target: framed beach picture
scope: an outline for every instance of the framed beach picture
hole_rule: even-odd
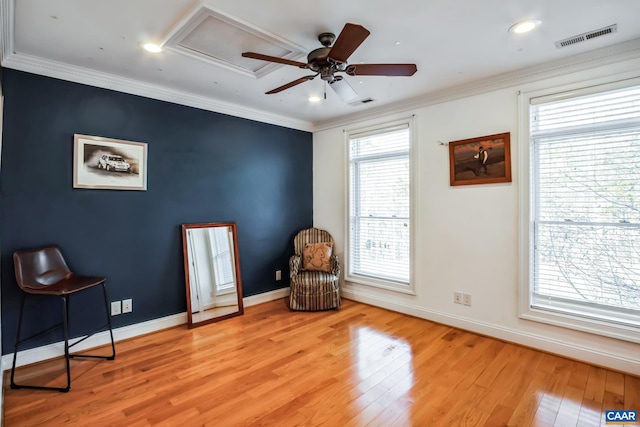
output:
[[[120,140],[100,137],[75,134],[74,139],[73,188],[124,190],[138,190],[147,191],[147,143]]]
[[[450,186],[496,183],[511,182],[510,132],[450,142],[449,147],[450,173]]]

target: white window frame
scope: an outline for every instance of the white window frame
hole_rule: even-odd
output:
[[[530,287],[533,280],[530,245],[532,240],[533,226],[531,197],[534,193],[536,182],[532,181],[530,164],[533,148],[530,143],[529,109],[532,99],[544,98],[549,101],[602,92],[614,89],[639,85],[640,78],[628,75],[598,79],[592,81],[522,93],[518,94],[519,148],[519,173],[520,177],[519,194],[519,317],[525,319],[627,341],[640,343],[640,328],[606,320],[604,315],[600,320],[582,316],[578,313],[572,315],[567,311],[557,312],[532,308]]]
[[[345,164],[346,176],[345,183],[346,187],[345,214],[345,233],[346,241],[344,277],[346,282],[378,288],[416,296],[414,281],[415,256],[416,208],[416,174],[415,159],[417,155],[415,116],[356,129],[345,130]],[[351,200],[350,179],[350,164],[349,141],[353,135],[383,133],[398,126],[408,126],[409,132],[409,165],[410,169],[409,176],[409,192],[410,202],[409,233],[410,237],[409,252],[409,283],[404,283],[383,278],[379,278],[351,273],[350,264],[351,233],[350,226],[350,204]]]

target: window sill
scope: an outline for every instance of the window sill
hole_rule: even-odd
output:
[[[346,275],[345,280],[347,282],[358,285],[363,285],[376,288],[412,295],[416,295],[415,291],[412,284],[403,283],[389,280],[385,280],[367,276],[359,275]]]
[[[530,308],[522,310],[519,317],[523,319],[575,330],[635,343],[640,343],[640,329],[632,326],[613,324],[613,323],[580,316],[558,311],[534,308]]]

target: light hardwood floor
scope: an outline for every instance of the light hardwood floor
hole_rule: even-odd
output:
[[[72,388],[69,393],[10,389],[5,376],[4,426],[128,426],[302,426],[311,425],[334,426],[595,426],[604,425],[603,409],[640,409],[640,379],[434,323],[346,300],[339,311],[315,312],[289,312],[285,299],[247,308],[245,315],[191,330],[181,326],[118,343],[116,360],[72,360]],[[61,360],[18,369],[17,378],[44,381],[51,385],[64,383]]]

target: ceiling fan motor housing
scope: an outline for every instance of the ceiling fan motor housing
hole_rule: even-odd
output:
[[[322,80],[333,81],[333,73],[337,71],[343,71],[348,67],[346,62],[339,63],[328,57],[331,50],[331,47],[323,47],[314,50],[309,53],[307,57],[308,66],[312,71],[320,73]]]
[[[309,65],[311,70],[318,72],[322,67],[331,65],[328,59],[328,55],[331,50],[331,47],[324,47],[313,50],[309,53],[307,57],[307,61]]]
[[[335,34],[330,32],[325,32],[318,35],[318,39],[323,46],[328,47],[332,45],[335,39]]]

